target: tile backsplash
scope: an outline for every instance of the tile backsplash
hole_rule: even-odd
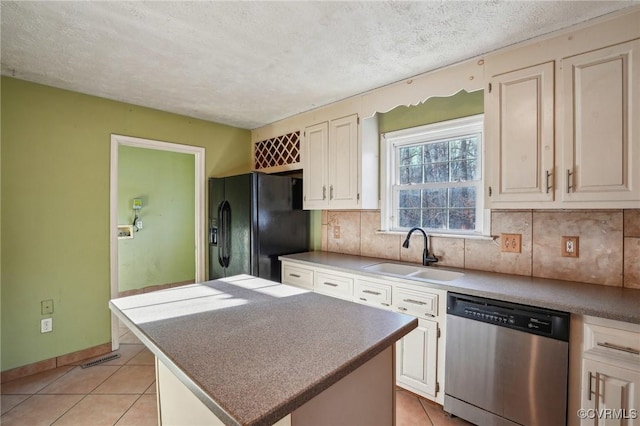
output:
[[[538,277],[550,278],[640,289],[640,209],[626,210],[493,210],[491,218],[491,234],[497,237],[493,241],[459,238],[430,237],[431,250],[439,259],[439,265]],[[423,246],[422,235],[414,233],[409,249],[401,248],[405,235],[380,233],[380,211],[323,211],[321,217],[322,249],[327,251],[382,258],[407,262],[421,263]],[[521,253],[501,252],[500,247],[500,237],[502,233],[521,234]],[[562,236],[579,236],[579,258],[573,258],[561,256]]]

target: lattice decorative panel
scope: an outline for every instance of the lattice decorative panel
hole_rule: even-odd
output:
[[[293,164],[300,163],[301,159],[300,148],[300,132],[296,131],[288,134],[268,139],[255,143],[254,152],[254,168],[257,170]]]

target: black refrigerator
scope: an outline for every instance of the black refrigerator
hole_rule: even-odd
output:
[[[309,212],[302,209],[302,179],[288,176],[270,175],[256,172],[223,178],[209,178],[209,280],[239,274],[248,274],[279,282],[281,282],[281,262],[277,259],[279,255],[309,251]]]

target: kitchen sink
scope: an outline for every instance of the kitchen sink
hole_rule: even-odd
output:
[[[420,272],[420,268],[413,266],[391,263],[380,263],[364,267],[364,269],[372,272],[376,272],[392,274],[397,275],[408,275],[412,273]]]
[[[435,267],[421,267],[392,263],[379,263],[362,268],[371,272],[375,272],[405,276],[409,278],[440,281],[451,281],[461,277],[465,274],[456,272],[438,269]]]
[[[421,269],[418,271],[407,275],[413,278],[419,278],[428,280],[447,281],[451,281],[461,277],[465,274],[457,272],[436,269],[433,267],[430,268]]]

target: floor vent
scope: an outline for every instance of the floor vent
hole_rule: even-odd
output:
[[[110,354],[109,354],[91,361],[89,361],[81,365],[82,369],[90,367],[119,358],[122,356],[118,353],[112,353]]]

